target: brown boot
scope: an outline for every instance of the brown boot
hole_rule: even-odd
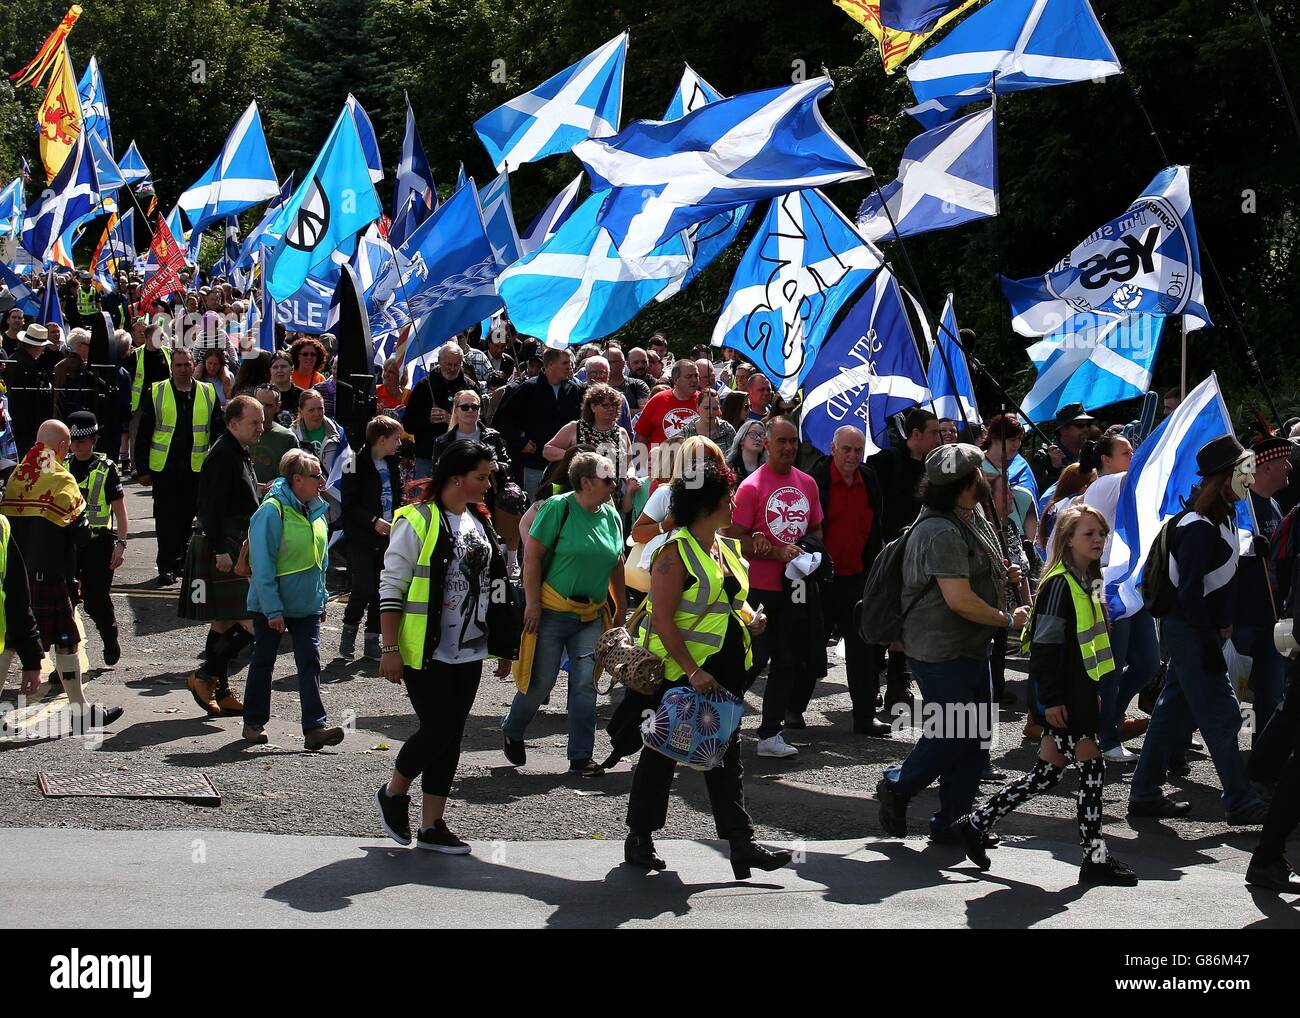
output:
[[[187,679],[187,687],[200,707],[210,716],[216,716],[223,712],[216,699],[218,680],[204,676],[196,671]]]
[[[1126,715],[1116,725],[1118,735],[1121,742],[1132,740],[1144,734],[1148,728],[1149,718],[1133,718]]]
[[[243,716],[245,707],[230,687],[227,686],[216,692],[216,702],[223,716]]]
[[[1022,730],[1025,738],[1032,740],[1038,740],[1042,738],[1045,730],[1043,726],[1035,722],[1031,719],[1027,719]]]

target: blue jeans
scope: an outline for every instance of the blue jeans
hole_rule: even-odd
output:
[[[971,811],[989,755],[983,741],[991,736],[992,708],[989,658],[961,658],[937,663],[920,661],[909,656],[907,662],[924,698],[922,735],[903,763],[886,768],[884,774],[902,798],[909,799],[939,779],[940,810],[931,818],[931,830],[937,834]],[[958,719],[958,725],[950,729],[943,718]],[[964,723],[963,718],[978,721],[974,727]],[[927,721],[933,715],[939,720]]]
[[[325,726],[326,715],[320,692],[319,615],[299,618],[285,618],[285,625],[292,639],[298,678],[303,732]],[[246,682],[244,724],[255,727],[263,727],[269,722],[273,671],[282,634],[270,627],[267,616],[254,612],[251,617],[254,624],[254,642]]]
[[[412,479],[431,478],[433,473],[433,459],[424,457],[415,457],[412,478]]]
[[[1253,659],[1251,678],[1254,709],[1254,726],[1252,736],[1252,750],[1259,735],[1281,702],[1285,685],[1285,670],[1284,661],[1277,651],[1273,641],[1273,623],[1256,624],[1234,624],[1232,641],[1239,653]]]
[[[1171,754],[1183,752],[1194,730],[1199,729],[1221,780],[1224,809],[1231,812],[1258,801],[1236,741],[1242,724],[1238,699],[1226,670],[1205,659],[1218,651],[1220,640],[1217,633],[1192,625],[1178,615],[1169,615],[1162,624],[1171,659],[1165,683],[1154,709],[1131,783],[1130,802],[1149,800],[1160,797]]]
[[[1132,701],[1155,677],[1160,665],[1160,650],[1154,619],[1144,609],[1131,616],[1113,623],[1110,636],[1115,669],[1099,681],[1100,709],[1099,744],[1103,751],[1120,746],[1116,725]]]
[[[568,684],[568,758],[572,764],[591,760],[594,750],[596,715],[596,694],[593,680],[595,647],[601,632],[600,616],[585,624],[572,614],[544,610],[539,624],[528,693],[517,693],[501,726],[505,736],[514,741],[521,741],[541,704],[556,684],[562,657],[566,652],[569,659]]]
[[[521,485],[531,503],[536,490],[540,485],[547,468],[535,468],[524,466],[521,470]]]

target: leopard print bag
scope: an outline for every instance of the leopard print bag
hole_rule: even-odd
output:
[[[664,660],[638,644],[635,635],[641,622],[646,616],[646,607],[650,600],[646,597],[624,627],[613,627],[601,635],[596,646],[593,680],[597,693],[603,695],[610,693],[615,685],[621,683],[634,692],[653,697],[665,681]],[[602,690],[599,683],[602,672],[609,672],[609,684]],[[701,614],[687,632],[692,632],[704,618]]]

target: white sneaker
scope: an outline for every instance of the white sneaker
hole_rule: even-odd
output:
[[[762,757],[781,758],[790,758],[798,755],[798,749],[786,743],[782,735],[779,734],[770,738],[759,740],[757,747],[757,754]]]
[[[1139,759],[1138,754],[1133,753],[1121,745],[1108,750],[1104,751],[1103,755],[1106,760],[1113,763],[1126,764],[1134,763]]]

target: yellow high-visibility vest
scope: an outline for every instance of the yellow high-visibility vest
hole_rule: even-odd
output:
[[[157,473],[165,468],[178,419],[175,395],[171,379],[153,383],[151,395],[155,411],[155,425],[149,453],[149,473]],[[194,381],[195,393],[192,418],[193,443],[190,460],[193,473],[199,473],[209,447],[209,426],[216,401],[215,390],[210,383]]]

